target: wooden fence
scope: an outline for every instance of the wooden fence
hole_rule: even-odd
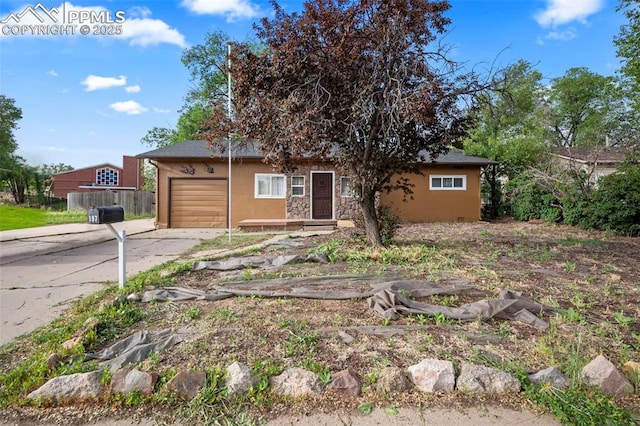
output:
[[[105,190],[103,191],[68,193],[67,206],[67,210],[87,210],[93,206],[109,206],[118,205],[123,207],[126,215],[140,215],[155,214],[155,193],[147,191],[115,191]]]

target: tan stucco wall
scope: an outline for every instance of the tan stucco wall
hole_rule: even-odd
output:
[[[275,173],[271,167],[259,161],[243,160],[241,164],[235,161],[232,165],[232,194],[231,198],[232,208],[231,226],[235,227],[239,221],[247,219],[282,219],[286,217],[286,206],[285,199],[266,199],[254,197],[255,173]],[[191,161],[174,161],[164,160],[157,161],[156,220],[158,228],[167,228],[169,221],[169,182],[171,178],[228,178],[228,165],[226,161],[203,160]],[[186,174],[180,170],[190,168],[194,170],[193,174]],[[213,166],[214,172],[210,174],[207,170],[207,166]]]
[[[402,221],[411,223],[432,222],[477,221],[481,219],[480,167],[475,166],[459,167],[447,166],[432,166],[423,169],[424,176],[414,175],[410,176],[410,182],[415,185],[413,189],[413,200],[407,198],[407,202],[403,202],[403,191],[395,191],[389,194],[382,194],[381,199],[382,204],[389,206],[398,214]],[[429,179],[430,175],[467,175],[466,190],[429,190]]]

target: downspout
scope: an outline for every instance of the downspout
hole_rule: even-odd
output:
[[[157,230],[158,226],[158,213],[159,199],[158,201],[159,193],[159,168],[157,163],[150,159],[147,159],[150,164],[156,169],[156,180],[155,203],[155,211],[156,211],[154,223],[154,226]],[[169,225],[168,220],[167,222],[167,228]]]

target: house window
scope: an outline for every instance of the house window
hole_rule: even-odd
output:
[[[353,194],[351,186],[350,178],[346,177],[341,177],[340,180],[340,196],[343,197],[352,197]]]
[[[119,171],[115,169],[109,167],[105,167],[96,170],[96,185],[105,186],[119,186]]]
[[[305,195],[305,177],[303,176],[294,176],[292,177],[291,178],[291,192],[292,196],[295,196],[300,197]]]
[[[267,174],[255,174],[255,198],[285,198],[285,175]]]
[[[466,175],[430,175],[430,190],[466,190]]]

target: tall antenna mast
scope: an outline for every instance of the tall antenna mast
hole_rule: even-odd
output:
[[[231,184],[232,181],[231,170],[232,161],[231,156],[231,131],[229,131],[228,136],[228,238],[229,244],[232,240],[232,206],[231,199],[232,195]],[[231,43],[228,42],[227,72],[228,74],[228,95],[227,110],[230,122],[232,118],[232,103],[231,99],[232,93],[231,82]]]

